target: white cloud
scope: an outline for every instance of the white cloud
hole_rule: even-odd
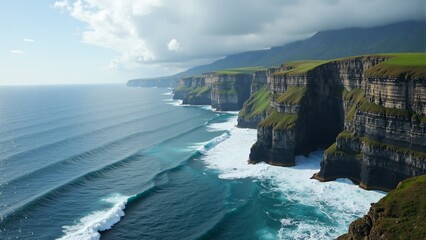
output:
[[[55,3],[53,5],[54,8],[66,8],[70,5],[69,4],[67,0],[62,0],[64,1],[55,1]]]
[[[15,54],[25,54],[26,52],[22,50],[18,49],[13,49],[15,50],[10,50],[10,53]]]
[[[267,0],[263,1],[253,0],[184,0],[123,0],[119,1],[109,0],[59,0],[54,3],[53,7],[69,13],[73,18],[87,24],[81,35],[83,42],[117,51],[119,55],[111,61],[111,69],[137,69],[144,66],[159,66],[169,69],[181,69],[201,63],[205,63],[205,59],[211,59],[238,52],[266,48],[305,38],[320,30],[334,29],[357,26],[361,27],[376,26],[399,21],[424,19],[424,0],[364,0],[360,1],[344,0],[320,0],[316,1],[302,0]]]
[[[23,39],[24,42],[34,42],[35,40],[28,38]]]
[[[167,46],[169,51],[171,51],[178,52],[182,50],[182,49],[179,42],[175,39],[174,38],[170,40]]]

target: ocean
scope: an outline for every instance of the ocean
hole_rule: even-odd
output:
[[[143,88],[130,88],[120,85],[83,85],[79,86],[40,86],[0,87],[0,239],[252,239],[332,239],[346,232],[351,221],[366,214],[371,204],[384,196],[383,192],[363,190],[345,179],[324,183],[309,179],[319,168],[322,152],[318,151],[306,156],[297,156],[297,166],[288,168],[276,167],[261,163],[256,165],[247,165],[249,149],[256,139],[256,130],[236,128],[236,112],[216,112],[208,107],[184,106],[173,100],[170,89]]]

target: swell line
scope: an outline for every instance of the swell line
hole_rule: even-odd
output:
[[[111,125],[93,130],[80,134],[69,137],[55,142],[42,145],[32,149],[26,150],[22,152],[10,155],[0,159],[0,163],[4,161],[7,161],[13,159],[17,159],[21,158],[26,155],[30,155],[32,153],[37,151],[41,151],[45,149],[51,148],[56,146],[62,144],[81,138],[100,133],[104,131],[108,130],[132,123],[134,123],[143,120],[154,118],[160,115],[171,111],[163,111],[153,115],[152,115],[145,117],[138,118]],[[172,110],[175,111],[177,110]]]
[[[107,109],[109,108],[104,108],[100,111],[92,110],[97,106],[108,106],[108,103],[99,103],[89,108],[81,113],[76,115],[74,114],[68,114],[64,116],[59,119],[57,118],[56,117],[56,121],[60,120],[60,119],[67,119],[71,117],[77,116],[82,116],[90,114],[95,112],[96,113],[100,113],[110,111],[117,109],[123,109],[122,105],[126,106],[124,101],[118,106],[113,108]],[[11,116],[13,121],[13,124],[20,124],[28,122],[32,122],[41,118],[44,118],[44,115],[40,116],[39,112],[48,113],[49,113],[49,111],[43,110],[39,110],[36,112],[32,113],[32,115],[26,115],[25,119],[22,119],[22,116],[19,115]],[[69,108],[63,109],[65,108],[58,107],[61,111],[52,112],[50,115],[54,114],[56,115],[62,112],[69,112],[73,109],[80,109],[75,107]],[[136,103],[131,105],[127,108],[135,107],[140,105],[140,103]],[[25,126],[22,127],[28,127],[29,125]],[[147,104],[149,103],[151,102],[147,102]],[[50,108],[45,108],[48,109]]]
[[[200,129],[210,124],[220,118],[222,117],[220,115],[211,119],[203,124],[188,130],[181,133],[171,138],[169,138],[165,140],[158,144],[156,145],[159,145],[167,143],[177,139],[190,133]]]
[[[65,164],[69,164],[84,158],[92,156],[98,153],[102,153],[104,151],[109,149],[118,144],[125,141],[129,141],[132,139],[136,139],[139,137],[145,136],[148,134],[156,133],[160,133],[177,126],[182,125],[188,122],[188,120],[193,118],[187,118],[180,121],[171,123],[167,126],[161,126],[157,128],[149,130],[137,132],[112,141],[107,143],[88,150],[82,153],[77,154],[73,156],[54,162],[30,172],[25,173],[20,176],[13,176],[16,177],[7,183],[10,184],[16,180],[30,176],[34,173],[41,172],[45,172],[44,168],[54,169],[58,169],[58,165],[63,163]],[[15,165],[19,165],[21,161],[26,161],[25,158],[20,158],[12,162],[14,165],[6,167],[12,168]],[[157,145],[161,145],[165,140]],[[4,183],[0,184],[0,188],[1,187]],[[196,127],[192,129],[199,129]],[[6,179],[3,179],[3,183]],[[33,156],[33,154],[30,155]]]
[[[84,124],[90,123],[97,122],[100,120],[109,120],[121,117],[123,117],[122,113],[121,115],[117,114],[117,115],[106,118],[102,118],[94,119],[87,121],[79,122],[74,124],[64,125],[49,129],[22,135],[14,137],[12,137],[8,139],[2,139],[2,141],[0,141],[0,144],[4,144],[11,141],[15,141],[19,140],[23,138],[34,137],[39,136],[39,135],[53,132],[64,129],[67,129],[68,127],[77,126]],[[131,112],[130,115],[140,112],[141,111],[134,111],[136,112]],[[134,120],[141,120],[145,118],[147,117],[145,117],[143,118],[137,118]],[[159,113],[155,115],[146,116],[148,117],[152,116],[156,116],[160,114]],[[164,113],[167,111],[164,111],[160,113]],[[128,113],[126,116],[129,115]],[[66,119],[68,118],[63,118]]]
[[[10,221],[15,216],[19,217],[19,213],[24,211],[33,209],[39,206],[41,206],[49,201],[54,201],[62,194],[69,191],[73,188],[84,186],[83,181],[92,181],[98,178],[101,178],[101,175],[109,171],[117,169],[124,166],[129,163],[138,159],[138,157],[142,157],[142,155],[135,153],[126,158],[114,163],[105,166],[99,169],[92,171],[86,173],[82,175],[72,179],[59,186],[54,187],[25,200],[13,205],[14,207],[9,206],[1,211],[3,218],[2,222]]]
[[[54,130],[58,130],[62,128],[68,127],[77,126],[81,124],[85,124],[95,122],[102,120],[109,120],[121,117],[123,117],[123,114],[126,116],[133,115],[137,113],[141,113],[139,108],[138,110],[130,112],[115,114],[106,118],[97,118],[92,120],[71,124],[64,125],[60,125],[54,128],[45,129],[41,131],[29,133],[25,130],[26,134],[15,136],[8,138],[3,138],[1,142],[0,143],[2,143],[13,140],[19,139],[25,137],[30,136],[33,134],[39,134]],[[7,130],[7,131],[0,132],[0,135],[7,135],[14,132],[18,131],[22,131],[27,129],[36,128],[47,125],[50,125],[57,122],[70,119],[70,117],[62,117],[53,120],[32,125],[25,126]],[[73,118],[93,114],[93,112],[88,113],[76,115],[72,116]],[[109,109],[106,110],[101,112],[105,112],[110,111],[111,110]],[[150,108],[146,111],[149,111],[153,108]],[[133,109],[135,108],[133,107],[129,107]],[[137,106],[139,105],[134,105]],[[118,108],[121,109],[123,108]]]
[[[35,196],[21,201],[17,204],[12,204],[8,205],[7,210],[4,210],[2,214],[5,220],[6,219],[26,209],[30,209],[37,206],[37,204],[42,203],[44,198],[50,199],[54,199],[62,193],[72,188],[72,187],[83,186],[82,181],[85,180],[91,181],[99,177],[103,174],[109,171],[118,169],[134,160],[138,156],[141,149],[138,149],[137,151],[131,154],[131,155],[113,163],[107,165],[97,170],[91,171],[87,173],[74,178],[70,180],[59,186],[48,189],[44,192],[40,193]],[[202,126],[197,126],[186,132],[187,133],[194,131],[205,125],[200,125]],[[186,164],[187,160],[175,167],[173,167],[177,169],[181,167]],[[177,134],[169,139],[175,139],[179,136],[182,136],[182,134]],[[167,128],[174,128],[177,124],[170,124]],[[188,119],[180,121],[180,124],[186,123]],[[2,186],[12,188],[11,184],[7,184]],[[160,145],[169,140],[165,140],[160,143],[155,144]],[[151,132],[154,132],[164,128],[158,128],[160,129],[151,130]],[[161,172],[160,173],[166,172],[170,171],[170,168]],[[200,153],[196,152],[193,156]],[[44,172],[45,170],[39,170]]]

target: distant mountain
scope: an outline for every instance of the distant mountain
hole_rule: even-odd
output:
[[[252,51],[231,55],[210,64],[198,66],[191,68],[186,71],[167,77],[162,77],[161,79],[167,78],[176,79],[182,77],[198,75],[202,73],[231,68],[257,66],[274,66],[279,65],[285,62],[299,60],[317,60],[330,59],[358,55],[379,53],[402,52],[426,52],[426,21],[408,21],[410,22],[396,23],[378,27],[366,28],[352,28],[337,30],[322,31],[307,39],[290,43],[283,46],[276,47],[266,50]],[[134,84],[140,80],[133,80]],[[155,78],[149,81],[156,82]]]
[[[286,61],[305,60],[317,60],[330,59],[358,55],[379,53],[398,52],[426,52],[426,21],[418,22],[411,21],[378,27],[368,28],[353,28],[338,30],[332,30],[319,32],[310,38],[300,41],[293,42],[286,45],[265,50],[254,51],[231,55],[207,65],[198,66],[176,75],[183,76],[188,76],[195,75],[200,73],[223,69],[247,66],[270,66],[279,65]]]

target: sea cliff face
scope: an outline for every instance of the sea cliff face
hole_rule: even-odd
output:
[[[382,64],[392,56],[365,56],[332,61],[324,63],[298,63],[283,71],[277,71],[267,79],[269,99],[268,113],[258,126],[258,139],[251,150],[249,162],[254,163],[262,161],[275,165],[286,166],[294,166],[294,155],[307,153],[318,148],[326,148],[320,171],[315,177],[323,182],[340,177],[350,178],[365,188],[389,190],[395,188],[398,183],[406,178],[426,173],[426,123],[425,119],[426,93],[426,69],[418,69],[414,72],[410,70],[388,75],[383,73]]]
[[[182,99],[183,104],[202,105],[210,105],[215,109],[221,111],[233,111],[242,109],[243,104],[250,96],[252,86],[252,82],[256,74],[249,74],[241,73],[233,74],[211,73],[206,73],[201,76],[184,78],[179,81],[177,86],[174,91],[174,99]],[[258,79],[255,88],[261,84]]]

